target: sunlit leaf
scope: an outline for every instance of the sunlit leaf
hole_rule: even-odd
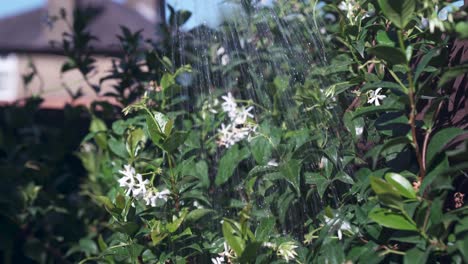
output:
[[[416,231],[417,229],[415,225],[409,221],[402,215],[394,212],[390,210],[380,208],[376,208],[369,213],[369,218],[381,225],[390,228],[399,230]]]

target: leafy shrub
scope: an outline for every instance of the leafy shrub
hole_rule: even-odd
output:
[[[452,122],[447,112],[454,93],[465,88],[456,84],[466,82],[466,64],[455,65],[448,55],[465,35],[466,11],[449,12],[446,19],[438,17],[438,7],[450,6],[446,1],[319,1],[278,1],[271,7],[262,7],[248,1],[240,1],[245,19],[225,23],[219,32],[201,28],[189,33],[179,32],[179,28],[188,18],[188,13],[173,11],[168,28],[168,45],[142,52],[138,48],[138,35],[123,28],[121,39],[125,52],[107,78],[117,81],[115,97],[124,107],[95,103],[89,134],[84,139],[78,156],[90,176],[81,184],[81,193],[107,211],[107,216],[89,224],[94,230],[70,249],[69,255],[86,262],[109,263],[248,263],[441,262],[468,262],[467,241],[467,220],[463,197],[466,189],[466,122]],[[112,122],[104,122],[102,116],[112,116],[120,109],[123,115]],[[98,105],[109,111],[98,112]]]

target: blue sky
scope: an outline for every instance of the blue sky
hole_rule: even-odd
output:
[[[219,5],[223,0],[167,0],[168,4],[172,5],[177,9],[186,9],[192,11],[193,15],[187,25],[189,28],[201,23],[207,23],[208,25],[215,26],[218,22],[220,18]],[[0,18],[7,16],[13,15],[19,12],[22,12],[39,7],[45,4],[48,0],[0,0]],[[119,2],[124,2],[124,0],[113,0]]]

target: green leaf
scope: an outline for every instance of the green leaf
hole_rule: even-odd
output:
[[[140,228],[140,227],[137,223],[133,222],[127,222],[120,224],[121,223],[116,223],[115,229],[120,232],[124,233],[132,237],[137,233]]]
[[[443,157],[431,166],[431,168],[427,173],[423,180],[419,189],[419,194],[422,195],[424,194],[428,186],[433,185],[433,186],[437,186],[437,188],[447,187],[449,186],[443,186],[444,184],[440,181],[442,181],[451,186],[451,181],[446,182],[446,177],[443,173],[450,167],[449,164],[448,159],[446,155],[443,155]]]
[[[455,242],[455,245],[462,255],[465,263],[468,263],[468,235],[467,237],[466,235],[462,237]]]
[[[290,77],[288,76],[276,76],[274,80],[274,83],[277,89],[278,93],[279,94],[283,93],[289,87]]]
[[[154,144],[159,145],[159,143],[162,138],[160,132],[159,132],[160,130],[157,124],[153,118],[148,114],[146,117],[146,121],[148,130],[148,134],[149,134]]]
[[[287,181],[291,183],[295,190],[299,193],[299,187],[300,189],[299,182],[300,172],[302,164],[301,161],[292,159],[287,162],[281,164],[280,168],[279,169],[280,171]]]
[[[411,183],[404,177],[399,174],[395,173],[387,173],[385,176],[386,181],[395,187],[399,192],[399,194],[407,198],[414,199],[416,198],[416,193],[413,188]]]
[[[111,151],[116,155],[124,159],[128,157],[126,148],[124,142],[120,140],[114,139],[116,138],[111,137],[108,142],[108,146]]]
[[[166,226],[167,230],[171,233],[173,233],[177,231],[182,224],[182,223],[185,219],[188,214],[188,211],[186,210],[184,210],[180,213],[182,214],[178,217],[173,219],[173,220],[171,223],[167,223]]]
[[[94,136],[96,143],[100,148],[105,149],[107,148],[107,139],[106,135],[107,127],[105,123],[100,119],[94,116],[90,124],[89,128],[90,132],[95,133]]]
[[[439,54],[440,54],[440,50],[438,49],[432,49],[424,55],[418,64],[415,71],[414,82],[417,83],[417,81],[420,75],[426,68],[428,64],[433,58]]]
[[[423,263],[427,263],[427,259],[429,255],[431,252],[431,248],[429,248],[425,250],[421,250],[420,248],[416,247],[413,248],[407,251],[404,257],[404,264]]]
[[[255,260],[257,257],[258,251],[262,244],[262,242],[255,241],[253,242],[249,242],[246,244],[245,249],[242,254],[239,258],[239,263],[250,263],[251,260]]]
[[[401,29],[405,28],[408,23],[413,19],[413,14],[415,10],[416,2],[415,0],[378,0],[380,6],[384,14],[391,22],[395,24],[395,26]]]
[[[169,121],[169,119],[167,116],[162,113],[158,112],[154,112],[154,118],[157,123],[158,127],[158,132],[163,135],[164,135],[164,131]]]
[[[441,130],[436,133],[431,139],[427,149],[426,156],[426,167],[430,168],[429,167],[433,161],[437,154],[441,152],[446,144],[450,143],[454,138],[467,132],[462,130],[462,129],[455,127],[450,127]]]
[[[374,55],[378,58],[383,60],[387,62],[392,65],[399,64],[405,64],[407,60],[406,59],[406,54],[399,49],[394,47],[382,45],[378,45],[368,49],[369,52]]]
[[[191,221],[195,222],[207,215],[212,213],[216,213],[217,212],[211,209],[199,208],[201,209],[196,209],[192,211],[189,212],[186,218],[186,221]]]
[[[96,200],[100,203],[104,205],[107,210],[110,211],[114,209],[115,207],[111,200],[106,196],[93,196],[95,200]]]
[[[399,195],[398,190],[392,185],[388,183],[382,179],[377,177],[371,176],[370,179],[371,187],[373,191],[377,194],[388,193],[392,193],[396,195]]]
[[[455,27],[455,31],[459,34],[459,38],[462,39],[468,39],[468,22],[464,21],[460,21],[462,22],[458,22]]]
[[[162,133],[162,129],[159,123],[156,121],[155,116],[153,116],[148,113],[146,115],[146,122],[148,131],[148,135],[149,133],[151,139],[155,145],[161,147],[161,142],[165,137],[166,136]]]
[[[165,73],[161,79],[161,80],[160,84],[163,91],[166,91],[171,85],[175,84],[175,81],[173,76],[171,75],[173,74]]]
[[[245,247],[245,243],[242,239],[241,237],[237,236],[231,224],[226,220],[224,220],[222,225],[222,229],[223,235],[225,239],[229,246],[233,249],[237,256],[241,256],[243,252]]]
[[[390,106],[381,105],[379,106],[373,106],[361,107],[356,110],[353,114],[353,119],[357,118],[362,116],[369,115],[382,112],[388,112],[398,110],[400,110],[399,107],[390,105]]]
[[[119,194],[118,193],[115,199],[115,203],[117,207],[118,208],[123,210],[124,208],[125,210],[126,201],[125,197],[123,195]]]
[[[275,218],[273,217],[268,217],[261,219],[261,220],[255,231],[255,238],[260,241],[267,241],[271,234],[271,232],[274,232],[275,228]]]
[[[369,218],[370,218],[377,223],[383,226],[394,229],[401,230],[414,231],[418,231],[415,225],[409,221],[402,215],[394,212],[390,210],[379,208],[374,208],[369,214]]]
[[[380,30],[377,33],[376,39],[379,44],[382,45],[393,47],[395,46],[395,44],[389,37],[386,31]]]
[[[193,176],[197,177],[199,181],[201,186],[207,188],[209,187],[210,183],[209,175],[208,170],[208,166],[206,162],[207,161],[202,160],[196,163],[195,162],[195,167],[193,170]]]
[[[264,137],[256,137],[250,142],[250,146],[252,154],[252,155],[257,163],[258,164],[266,164],[270,159],[272,151],[272,147],[269,141]]]
[[[372,189],[377,195],[380,201],[386,205],[389,206],[396,208],[401,208],[402,206],[402,200],[398,191],[394,186],[389,183],[386,182],[382,179],[372,176],[371,176],[370,180]]]
[[[345,183],[350,184],[354,184],[354,180],[352,179],[350,175],[343,171],[341,171],[337,173],[333,180],[337,180],[342,182]]]
[[[325,192],[331,182],[331,181],[324,176],[319,173],[305,173],[305,179],[307,184],[312,184],[316,186],[317,190],[318,193],[321,199],[322,199]]]
[[[187,138],[188,134],[187,132],[183,131],[176,131],[176,132],[169,136],[163,144],[163,149],[169,153],[174,153],[177,149],[180,146],[184,143]]]
[[[164,133],[166,136],[166,138],[167,136],[168,138],[171,133],[174,123],[174,119],[170,119],[170,121],[169,119],[165,125],[164,129]]]
[[[127,151],[132,157],[136,155],[137,153],[137,148],[140,143],[141,142],[145,142],[146,140],[146,136],[143,130],[144,129],[138,128],[133,130],[128,134],[126,147]]]
[[[159,233],[155,230],[157,229],[153,229],[151,233],[151,237],[153,244],[153,246],[155,246],[157,245],[169,235],[168,233]]]
[[[442,87],[443,86],[452,80],[463,74],[467,73],[468,71],[468,64],[463,64],[465,65],[460,65],[449,68],[441,77],[438,84],[438,87]]]
[[[402,87],[398,84],[394,82],[382,81],[378,81],[380,82],[372,82],[366,83],[361,89],[360,88],[361,92],[365,92],[369,90],[374,89],[381,87],[381,88],[396,89],[401,90]]]
[[[99,234],[98,239],[98,243],[99,249],[101,252],[107,249],[108,247],[103,238],[101,234]]]
[[[88,255],[90,255],[97,254],[98,250],[98,248],[96,244],[92,239],[87,238],[83,238],[79,240],[79,243],[80,249]]]
[[[238,145],[234,145],[225,152],[219,163],[218,171],[215,179],[215,183],[218,187],[223,184],[230,179],[238,165],[241,161],[249,157],[250,153],[247,148],[242,148],[240,151]]]

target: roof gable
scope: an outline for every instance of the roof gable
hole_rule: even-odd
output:
[[[134,10],[124,5],[108,0],[81,0],[79,8],[82,8],[90,6],[99,12],[94,19],[92,19],[87,29],[92,35],[97,37],[98,41],[92,41],[91,44],[95,53],[115,53],[120,51],[119,42],[116,36],[121,34],[120,24],[123,24],[132,31],[142,30],[143,39],[150,39],[157,42],[159,38],[156,34],[156,25],[151,22]],[[42,7],[18,15],[0,19],[0,52],[41,53],[61,53],[61,49],[57,47],[53,47],[45,34],[44,29],[47,22],[47,7]]]

